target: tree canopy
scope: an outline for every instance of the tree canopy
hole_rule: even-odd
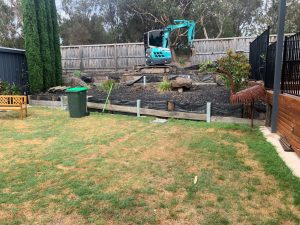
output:
[[[166,25],[171,24],[174,19],[188,19],[197,21],[197,29],[196,38],[209,38],[256,35],[271,25],[273,33],[276,31],[276,25],[278,10],[278,0],[214,0],[210,1],[204,0],[166,0],[162,1],[148,0],[62,0],[63,15],[61,22],[62,27],[75,27],[75,29],[66,29],[66,31],[62,36],[63,42],[68,44],[72,38],[72,44],[85,43],[92,44],[96,43],[131,42],[141,41],[143,33],[153,29],[161,28]],[[290,0],[288,6],[288,12],[286,24],[286,32],[295,32],[300,31],[300,26],[297,20],[300,16],[300,4],[299,0]],[[75,40],[76,33],[82,34],[84,30],[88,35],[79,38]],[[91,23],[96,16],[99,21],[96,28],[96,24]],[[93,32],[93,26],[98,33]],[[79,24],[78,20],[85,21]],[[94,38],[89,38],[94,34]]]
[[[16,0],[10,0],[9,4],[4,0],[0,0],[0,46],[19,48],[21,48],[24,46],[24,42],[21,28],[22,24],[20,12],[21,12],[20,6],[20,2]]]
[[[88,44],[95,44],[121,42],[131,42],[142,41],[142,34],[150,30],[160,28],[171,23],[173,19],[188,19],[197,21],[196,38],[208,38],[256,35],[270,26],[273,33],[276,33],[276,25],[278,14],[278,0],[178,0],[166,0],[162,1],[150,0],[60,0],[59,15],[60,37],[63,45]],[[22,14],[19,5],[18,0],[0,0],[0,14],[1,18],[0,25],[0,45],[4,45],[10,47],[22,47],[23,33],[22,25],[20,18]],[[300,32],[300,0],[288,0],[288,6],[286,24],[286,33]],[[47,28],[52,30],[51,26]]]

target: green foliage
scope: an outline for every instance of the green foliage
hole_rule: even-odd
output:
[[[112,86],[112,90],[116,89],[117,88],[117,84],[115,80],[110,79],[108,80],[107,80],[101,83],[100,88],[99,86],[99,90],[103,91],[107,93],[110,91],[110,90]]]
[[[208,61],[201,63],[200,63],[199,67],[199,71],[202,72],[215,72],[216,70],[215,66],[213,65],[212,61],[208,60]]]
[[[4,0],[0,0],[0,46],[8,47],[13,48],[24,48],[24,40],[20,32],[22,29],[22,24],[20,19],[21,15],[20,11],[20,0],[9,0],[11,1]]]
[[[240,53],[235,53],[231,50],[228,50],[227,55],[219,59],[217,62],[218,67],[223,69],[226,71],[230,72],[232,75],[235,91],[239,91],[246,87],[250,75],[250,71],[251,67],[248,59],[244,54]],[[230,81],[226,75],[222,75],[222,77],[225,82],[226,87],[230,89]]]
[[[30,89],[32,93],[40,92],[43,88],[43,68],[41,54],[40,49],[41,51],[39,32],[38,26],[37,19],[35,4],[34,0],[22,0],[23,21],[24,25],[23,29],[24,33],[25,40],[26,54],[29,73],[29,77]]]
[[[76,69],[73,73],[73,76],[80,78],[81,76],[81,71],[77,70]]]
[[[179,60],[179,64],[182,66],[184,66],[186,64],[186,60],[184,58],[180,58]]]
[[[171,84],[169,80],[165,79],[164,78],[163,83],[162,81],[159,85],[159,90],[164,92],[165,91],[170,91],[171,89]]]
[[[27,59],[29,71],[29,79],[31,90],[31,92],[39,92],[53,86],[61,84],[62,78],[62,71],[61,60],[60,45],[58,31],[57,13],[56,11],[55,0],[48,1],[44,0],[22,0],[22,2],[25,43]]]
[[[4,82],[0,81],[0,95],[20,95],[21,93],[20,89],[14,84],[9,84],[8,82]]]
[[[52,62],[53,58],[51,58],[51,50],[49,40],[49,36],[52,35],[49,31],[48,29],[47,12],[45,1],[46,0],[37,0],[35,1],[36,7],[36,11],[38,27],[39,34],[40,40],[40,48],[41,56],[43,64],[44,89],[48,89],[53,86],[55,86],[55,68],[53,68],[53,66]]]
[[[53,30],[53,26],[51,8],[50,2],[51,1],[47,0],[45,2],[46,9],[47,23],[47,27],[49,43],[50,53],[51,61],[52,75],[51,73],[52,80],[52,84],[54,85],[58,85],[56,79],[56,74],[55,57],[54,43]]]
[[[47,21],[49,22],[49,26],[51,26],[50,24],[52,21],[53,31],[53,37],[54,53],[55,69],[56,69],[55,73],[56,81],[56,85],[61,85],[62,83],[62,70],[61,55],[60,46],[59,29],[57,11],[55,1],[56,0],[49,0],[50,2],[51,20]]]

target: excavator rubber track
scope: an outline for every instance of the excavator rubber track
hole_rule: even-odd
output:
[[[155,65],[151,66],[147,65],[138,65],[133,67],[133,71],[137,72],[135,73],[150,74],[161,74],[172,73],[176,73],[177,69],[178,68],[174,65]]]

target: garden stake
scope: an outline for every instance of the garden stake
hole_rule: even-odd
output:
[[[106,101],[103,108],[102,113],[104,113],[106,108],[106,106],[108,102],[110,96],[113,86],[113,84],[111,84],[110,89],[108,95],[106,99]]]

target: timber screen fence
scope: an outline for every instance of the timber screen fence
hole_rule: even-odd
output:
[[[145,64],[145,52],[143,43],[122,43],[118,44],[92,45],[70,46],[61,46],[63,68],[64,72],[71,72],[75,70],[88,71],[108,71],[133,68],[133,66]],[[219,58],[225,55],[229,48],[237,52],[242,52],[249,56],[249,45],[256,37],[234,37],[232,38],[204,39],[197,39],[193,41],[196,53],[191,59],[192,65],[198,64],[202,62],[211,61],[215,61]],[[270,41],[274,41],[275,37],[271,35]]]

